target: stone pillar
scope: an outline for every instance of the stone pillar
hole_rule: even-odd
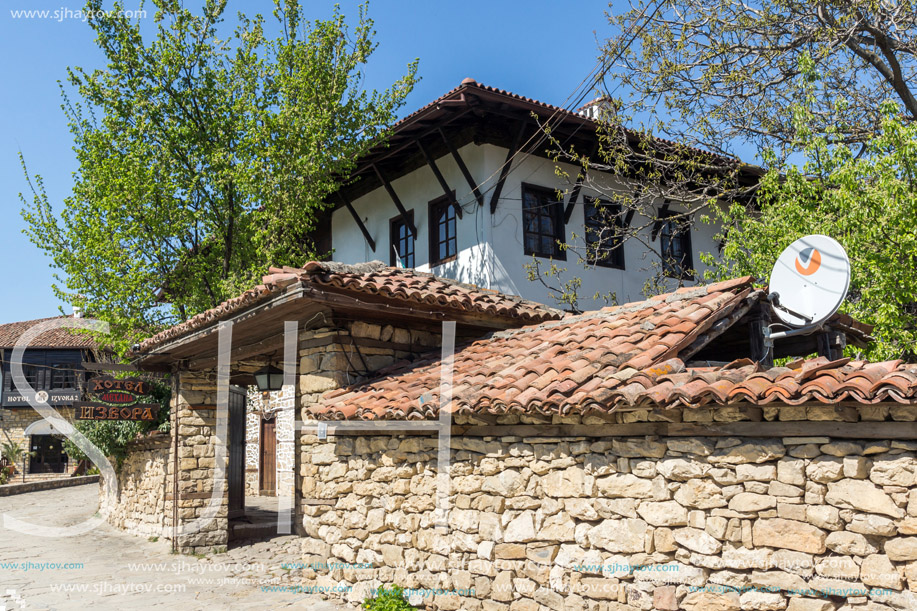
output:
[[[253,386],[248,389],[247,397],[246,416],[245,476],[245,498],[260,496],[260,485],[261,441],[260,443],[262,417],[264,409],[262,393]]]
[[[228,485],[227,476],[228,450],[226,437],[218,438],[217,421],[217,390],[216,377],[213,372],[180,372],[177,391],[173,393],[171,405],[173,436],[177,430],[178,454],[178,519],[176,544],[181,553],[209,553],[218,548],[225,548],[228,542]],[[223,477],[217,480],[217,459],[222,457]],[[167,505],[167,525],[172,528],[172,507]],[[169,487],[171,499],[174,483],[170,481]],[[212,499],[214,488],[219,492],[216,499]]]
[[[278,508],[290,508],[294,515],[293,525],[297,523],[295,518],[296,508],[296,388],[292,384],[273,394],[271,407],[275,412],[275,432],[277,436],[277,497],[279,501]]]

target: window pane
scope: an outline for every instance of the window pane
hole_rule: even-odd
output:
[[[545,214],[546,215],[542,215],[542,226],[541,233],[546,236],[554,236],[555,234],[553,220],[549,215]]]
[[[556,193],[547,189],[540,189],[533,187],[524,187],[522,196],[524,241],[526,254],[547,257],[554,257],[563,258],[563,254],[556,243],[563,240],[564,229],[562,219],[562,203],[556,199]]]

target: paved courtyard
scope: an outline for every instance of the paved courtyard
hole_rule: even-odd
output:
[[[291,536],[278,537],[266,542],[233,547],[226,553],[200,558],[171,554],[169,543],[132,536],[103,524],[88,533],[71,537],[55,538],[25,535],[2,528],[3,514],[46,526],[65,526],[79,523],[95,514],[98,507],[98,488],[94,484],[70,488],[37,492],[0,498],[0,610],[141,609],[278,609],[293,608],[320,611],[352,611],[355,607],[323,600],[319,595],[293,591],[287,587],[297,585],[296,573],[281,568],[281,564],[299,561],[299,538]]]

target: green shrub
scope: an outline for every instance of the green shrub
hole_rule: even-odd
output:
[[[417,611],[415,607],[409,604],[404,597],[403,588],[394,585],[390,588],[380,587],[379,590],[375,591],[372,597],[367,599],[363,602],[362,609],[369,611]]]

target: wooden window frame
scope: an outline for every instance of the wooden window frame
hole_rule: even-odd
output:
[[[622,270],[626,270],[624,247],[624,242],[622,238],[624,226],[623,213],[623,208],[620,204],[594,197],[585,197],[584,202],[584,224],[585,234],[584,238],[587,251],[587,264]],[[590,244],[589,210],[600,207],[612,209],[607,218],[612,217],[616,234],[612,239],[619,241],[609,252],[609,256],[602,259],[588,257]]]
[[[406,223],[401,214],[391,218],[389,222],[389,251],[390,265],[393,267],[397,266],[397,261],[395,256],[396,236],[396,228],[399,224],[404,227],[406,234],[406,239],[410,240],[412,247],[410,255],[412,259],[413,265],[408,266],[404,260],[405,268],[412,269],[416,266],[416,241],[410,230],[409,223]],[[412,225],[414,220],[413,210],[409,210],[405,215]]]
[[[563,208],[563,202],[557,199],[556,190],[527,183],[522,183],[521,190],[521,203],[524,252],[526,256],[554,259],[564,261],[566,260],[566,251],[560,248],[560,243],[565,243],[565,228]],[[527,224],[526,193],[535,193],[550,200],[550,211],[553,216],[554,231],[553,240],[553,253],[548,253],[533,250],[528,247],[528,238]],[[543,238],[546,234],[536,233],[539,238]]]
[[[429,263],[431,267],[451,262],[457,259],[457,238],[458,220],[456,212],[451,203],[456,195],[454,190],[451,196],[443,195],[429,202],[428,206],[429,232]],[[442,242],[439,238],[439,210],[445,210],[447,214],[447,226],[449,222],[448,215],[450,210],[452,214],[452,222],[454,229],[454,234],[451,239],[454,244],[455,251],[442,259],[438,258],[439,247]],[[450,240],[447,229],[446,239],[447,249]]]
[[[659,249],[663,272],[666,277],[690,281],[694,280],[694,276],[691,272],[693,268],[693,246],[691,236],[691,230],[692,224],[686,219],[680,222],[681,227],[674,233],[672,239],[679,238],[683,240],[682,248],[684,255],[680,274],[674,269],[667,265],[665,229],[671,223],[679,223],[672,218],[682,214],[671,210],[660,212],[659,217],[660,223],[658,237],[660,245]]]

